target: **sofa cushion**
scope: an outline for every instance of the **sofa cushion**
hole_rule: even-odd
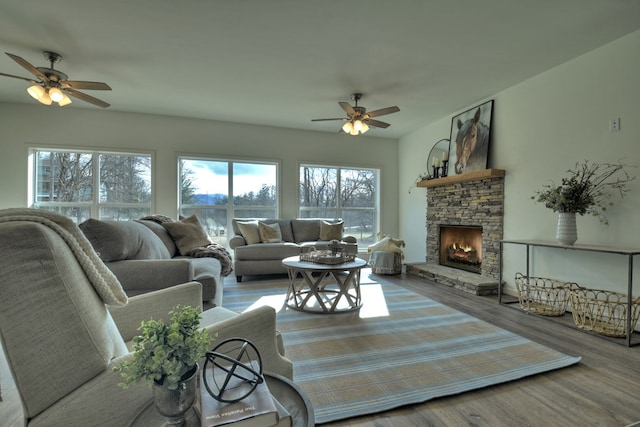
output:
[[[277,223],[268,224],[259,220],[258,227],[261,243],[277,243],[282,241],[282,236],[279,224]]]
[[[232,225],[233,231],[235,235],[243,235],[239,228],[238,223],[243,222],[254,222],[261,221],[267,224],[279,223],[279,224],[282,237],[282,241],[289,242],[295,242],[294,238],[291,225],[291,220],[287,219],[278,219],[256,218],[232,218]]]
[[[343,230],[344,224],[342,221],[335,223],[330,223],[326,221],[320,221],[320,227],[319,240],[325,241],[338,240],[342,240]]]
[[[256,261],[261,260],[279,260],[292,256],[300,255],[300,246],[294,243],[286,242],[282,242],[280,243],[268,243],[253,245],[240,246],[235,249],[235,255],[234,257],[236,261],[241,260],[247,261],[248,260]]]
[[[161,223],[152,220],[140,219],[139,219],[133,221],[138,222],[144,225],[148,228],[161,239],[168,251],[171,258],[178,255],[178,250],[173,239],[166,229],[162,225]]]
[[[204,247],[212,243],[201,225],[196,215],[192,215],[179,221],[173,222],[166,222],[161,225],[166,229],[173,239],[177,247],[180,254],[184,256],[190,251],[198,247]]]
[[[237,224],[238,227],[247,244],[254,244],[261,243],[261,240],[258,227],[258,221],[238,221]]]
[[[294,241],[298,243],[308,241],[315,241],[319,239],[320,229],[320,223],[318,220],[300,219],[292,219],[291,221],[294,237]]]
[[[171,257],[165,245],[150,229],[135,221],[100,220],[91,218],[78,225],[101,258],[105,262],[130,259],[167,259]]]

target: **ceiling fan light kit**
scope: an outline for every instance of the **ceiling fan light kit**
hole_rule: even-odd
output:
[[[366,133],[369,129],[368,125],[360,120],[353,120],[345,123],[342,128],[342,131],[350,135],[355,136]]]
[[[2,73],[0,75],[25,80],[34,84],[27,89],[28,94],[42,104],[47,105],[51,105],[54,101],[60,106],[65,106],[72,103],[70,96],[77,98],[103,108],[108,108],[110,104],[79,91],[76,89],[97,90],[112,90],[107,84],[102,82],[80,81],[69,81],[67,74],[53,68],[55,63],[62,61],[62,56],[54,52],[44,51],[43,55],[50,63],[50,67],[35,67],[21,57],[6,52],[7,55],[17,63],[34,75],[38,79],[28,78]]]
[[[31,97],[32,96],[34,99],[38,100],[46,94],[45,88],[39,85],[33,85],[28,88],[27,91]]]
[[[367,113],[366,108],[358,105],[358,101],[362,98],[362,94],[358,93],[354,93],[351,97],[355,102],[355,107],[346,102],[339,102],[340,106],[348,116],[344,118],[312,119],[312,121],[322,121],[339,120],[347,122],[341,127],[340,131],[353,136],[357,136],[366,133],[371,127],[386,128],[390,126],[390,124],[373,119],[373,117],[394,113],[401,110],[396,106],[384,108]]]
[[[28,88],[27,91],[29,94],[31,96],[39,102],[45,105],[50,105],[54,102],[58,103],[59,106],[65,106],[72,103],[71,99],[63,92],[59,89],[54,87],[53,88],[45,89],[45,87],[36,84]]]

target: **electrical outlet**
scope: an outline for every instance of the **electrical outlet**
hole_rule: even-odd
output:
[[[610,132],[615,132],[620,131],[620,118],[614,118],[610,120]]]

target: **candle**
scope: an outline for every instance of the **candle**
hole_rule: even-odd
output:
[[[432,158],[432,166],[434,166],[435,168],[437,159],[435,156]]]
[[[447,161],[448,159],[448,154],[450,154],[446,151],[442,153],[442,159],[443,161]]]
[[[436,167],[440,167],[440,159],[436,159],[438,158],[434,159],[436,160],[435,165]]]

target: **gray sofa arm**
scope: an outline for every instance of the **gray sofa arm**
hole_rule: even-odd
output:
[[[234,235],[229,241],[229,246],[232,250],[239,246],[243,246],[247,245],[247,243],[243,236],[239,235]]]
[[[274,308],[269,306],[260,306],[255,309],[239,314],[222,307],[216,307],[202,313],[203,317],[201,325],[205,325],[211,335],[218,334],[211,346],[212,348],[228,338],[242,338],[251,341],[259,350],[265,371],[273,372],[291,379],[293,378],[293,364],[284,354],[284,347],[281,336],[276,329],[276,312]]]
[[[109,269],[115,274],[125,291],[133,290],[138,291],[150,291],[192,281],[194,274],[193,266],[188,259],[181,259],[148,260],[128,260],[108,262],[106,264]]]
[[[190,282],[135,296],[129,298],[127,305],[121,307],[107,306],[125,342],[131,341],[133,337],[139,334],[138,329],[142,321],[151,319],[168,321],[169,317],[169,313],[177,304],[193,306],[202,311],[202,285],[197,282]]]

